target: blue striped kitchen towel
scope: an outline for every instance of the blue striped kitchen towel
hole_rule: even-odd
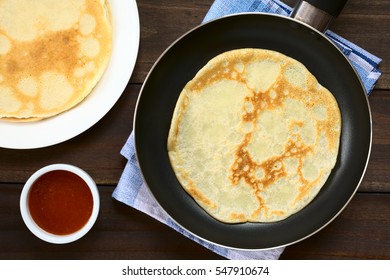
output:
[[[218,254],[229,259],[278,259],[284,250],[284,247],[267,250],[257,250],[253,251],[241,250],[227,248],[210,243],[198,238],[175,223],[163,209],[158,204],[150,192],[143,179],[136,159],[133,132],[131,134],[121,151],[121,153],[128,161],[116,188],[112,195],[116,200],[120,201],[145,213],[174,229],[185,236]],[[370,93],[380,75],[377,67],[381,59],[378,58],[330,31],[326,31],[326,35],[338,46],[351,61],[356,68],[362,80],[367,92]],[[280,2],[275,0],[247,0],[243,1],[227,0],[215,0],[204,20],[204,22],[223,16],[234,13],[245,12],[263,12],[276,13],[288,16],[291,12],[291,8]]]

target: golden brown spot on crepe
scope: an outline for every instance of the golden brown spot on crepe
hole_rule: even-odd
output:
[[[35,93],[26,94],[29,90],[27,89],[20,91],[20,85],[14,83],[14,81],[38,80],[41,74],[52,70],[64,73],[69,80],[73,83],[71,72],[74,65],[79,63],[78,52],[79,47],[74,35],[75,30],[57,32],[45,37],[33,41],[21,42],[14,46],[7,56],[4,64],[0,66],[0,72],[3,73],[4,79],[3,83],[12,88],[16,98],[17,98],[24,104],[32,101],[36,107],[40,107],[38,101],[34,101],[28,97],[34,97]],[[63,52],[61,46],[67,44],[67,52]]]
[[[283,216],[285,213],[285,211],[279,210],[273,210],[275,211],[271,211],[270,215],[279,216]]]
[[[295,199],[294,204],[296,203],[309,193],[313,187],[317,184],[320,179],[323,172],[321,170],[321,174],[314,180],[310,182],[308,180],[304,179],[302,174],[303,173],[299,172],[300,181],[302,184],[301,188],[300,186],[299,189],[299,193]]]
[[[241,213],[231,213],[230,215],[230,219],[238,222],[242,222],[246,221],[246,217],[245,214]]]
[[[193,197],[199,201],[200,201],[206,205],[208,205],[211,209],[215,209],[216,207],[215,203],[210,200],[202,193],[195,188],[190,188],[188,191],[191,195]]]
[[[31,76],[38,76],[44,71],[53,69],[56,70],[58,69],[65,72],[69,73],[69,68],[78,63],[78,43],[74,38],[75,30],[69,30],[55,33],[31,42],[30,41],[17,44],[11,51],[7,57],[3,66],[0,65],[1,73],[3,73],[5,80],[11,80],[12,76],[16,75],[19,78],[24,77],[27,73]],[[68,44],[67,52],[60,51],[63,44]],[[51,64],[47,64],[49,60]],[[7,66],[7,69],[2,68]]]

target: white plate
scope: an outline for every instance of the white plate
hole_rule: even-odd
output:
[[[113,47],[111,59],[107,69],[102,78],[88,97],[82,102],[72,109],[57,116],[36,122],[17,123],[13,122],[0,121],[0,147],[6,148],[23,149],[27,149],[45,147],[63,142],[80,134],[98,122],[114,105],[121,95],[129,81],[135,65],[139,46],[140,31],[138,10],[137,5],[135,0],[111,0],[110,3],[112,15],[113,33]]]

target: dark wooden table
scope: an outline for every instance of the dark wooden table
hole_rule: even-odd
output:
[[[201,22],[213,1],[209,0],[188,1],[176,0],[138,0],[141,29],[141,39],[137,64],[129,84],[116,105],[100,122],[82,134],[66,142],[49,147],[29,150],[0,149],[0,259],[220,259],[221,257],[209,251],[184,237],[168,227],[143,214],[112,199],[111,195],[118,181],[125,164],[125,159],[118,153],[132,130],[132,125],[135,103],[142,84],[150,68],[163,51],[177,38]],[[373,143],[371,157],[366,174],[356,194],[344,211],[327,227],[313,236],[287,248],[282,255],[281,259],[390,259],[390,62],[390,0],[365,1],[361,0],[349,0],[342,14],[331,26],[332,30],[383,59],[380,68],[383,74],[369,100],[373,117]],[[67,245],[54,245],[46,243],[32,235],[23,223],[19,210],[19,199],[22,187],[29,176],[38,169],[51,163],[67,163],[76,165],[86,170],[97,182],[101,197],[101,212],[94,227],[83,239]],[[288,0],[287,4],[294,5],[295,0]]]

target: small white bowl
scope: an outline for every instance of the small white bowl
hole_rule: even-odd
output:
[[[53,164],[42,168],[37,171],[28,179],[23,188],[20,199],[20,210],[24,222],[30,231],[39,238],[47,242],[57,244],[63,244],[72,242],[84,236],[93,226],[97,218],[100,206],[100,200],[97,187],[93,179],[83,170],[75,166],[67,164]],[[79,230],[73,233],[65,235],[55,235],[44,230],[37,225],[31,216],[28,203],[29,196],[29,192],[32,186],[37,179],[44,174],[56,170],[63,170],[71,172],[77,175],[83,179],[89,187],[92,194],[93,204],[92,214],[86,224]]]

